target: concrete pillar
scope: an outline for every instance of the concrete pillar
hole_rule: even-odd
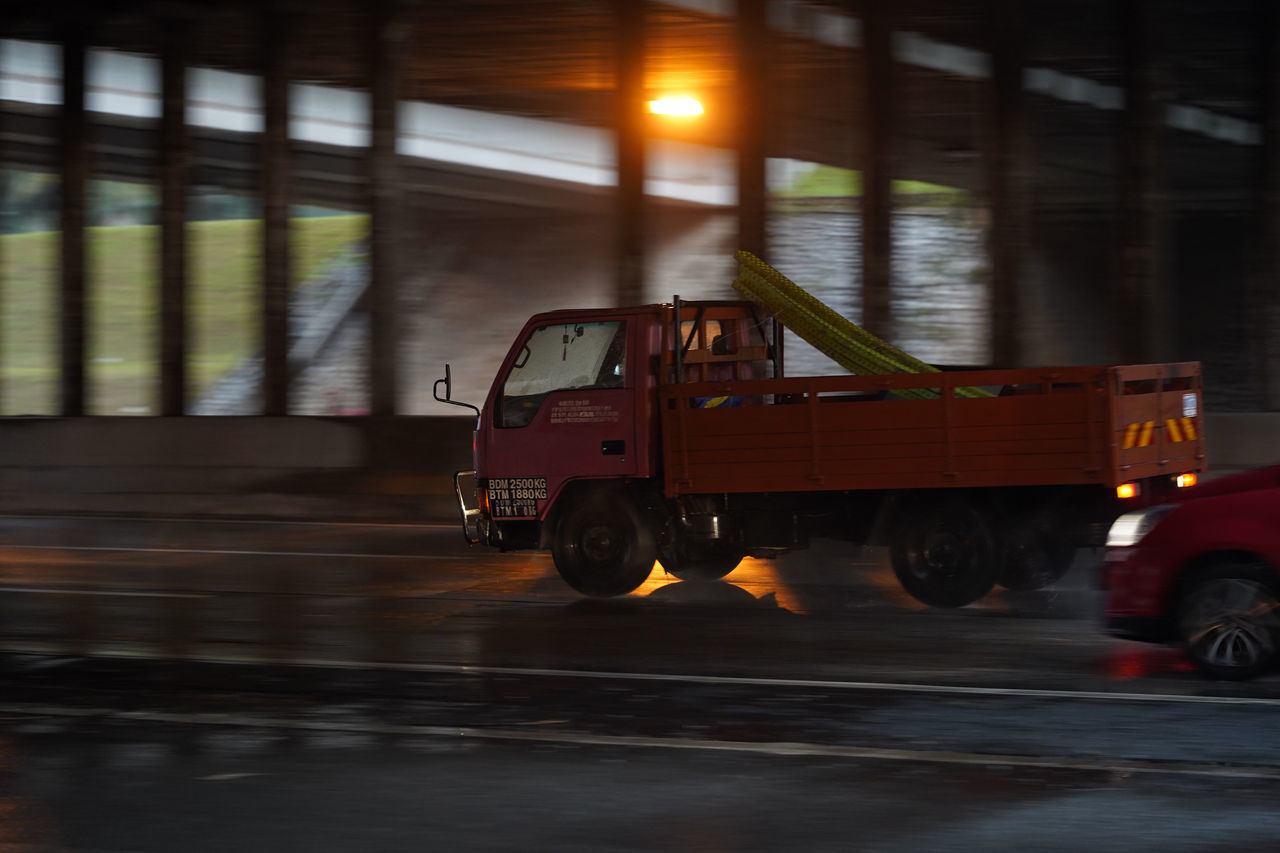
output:
[[[1280,321],[1280,9],[1273,3],[1263,3],[1260,31],[1262,42],[1260,77],[1263,140],[1256,203],[1257,219],[1255,261],[1250,290],[1250,332],[1251,366],[1254,376],[1258,404],[1264,411],[1280,410],[1280,337],[1275,330],[1275,324]]]
[[[616,275],[617,303],[622,306],[640,304],[645,301],[645,250],[644,205],[646,104],[644,83],[645,63],[645,0],[615,0],[616,44],[616,155],[618,182],[616,198],[617,235],[616,254]]]
[[[160,219],[161,262],[160,267],[160,414],[168,417],[184,415],[186,400],[186,360],[187,290],[186,233],[189,174],[189,144],[185,126],[186,96],[186,63],[188,40],[188,23],[180,19],[164,20],[161,38],[161,70],[162,106],[159,141]]]
[[[1162,229],[1163,207],[1160,191],[1160,135],[1162,112],[1158,58],[1154,43],[1154,11],[1150,0],[1124,0],[1120,7],[1122,66],[1126,95],[1119,141],[1118,185],[1120,214],[1120,268],[1114,308],[1117,339],[1114,344],[1117,357],[1125,363],[1159,361],[1171,356],[1174,289],[1161,286]]]
[[[403,53],[407,39],[407,29],[400,4],[395,0],[371,0],[371,143],[369,153],[370,269],[369,295],[370,335],[370,412],[374,415],[394,415],[397,407],[399,325],[396,308],[399,286],[397,217],[401,206],[396,148],[397,114]]]
[[[767,0],[738,0],[737,37],[738,69],[738,139],[738,247],[768,260],[766,190],[767,127],[770,115],[767,99],[767,62],[769,55],[767,20]]]
[[[6,112],[0,108],[0,235],[7,233],[9,202],[9,178],[3,168],[6,163],[5,138]],[[8,390],[4,375],[6,366],[4,326],[0,322],[0,415],[4,414]],[[7,303],[9,287],[8,277],[5,272],[7,268],[5,261],[5,242],[0,240],[0,305]],[[0,40],[0,66],[4,65],[6,46]],[[0,612],[0,619],[5,618]]]
[[[988,0],[988,28],[993,72],[984,138],[987,195],[990,207],[990,225],[987,234],[991,281],[991,361],[999,367],[1018,367],[1022,358],[1021,340],[1022,316],[1019,299],[1023,249],[1026,243],[1026,186],[1024,112],[1022,93],[1023,60],[1022,55],[1023,32],[1019,0]]]
[[[983,144],[987,170],[987,197],[991,210],[991,222],[987,230],[987,249],[991,273],[991,360],[997,367],[1013,368],[1021,363],[1021,314],[1019,301],[1021,262],[1027,234],[1024,230],[1027,213],[1025,186],[1023,112],[1023,72],[1021,15],[1018,0],[988,0],[988,32],[991,38],[992,78]]]
[[[263,214],[262,323],[263,367],[262,391],[263,415],[282,416],[288,414],[289,371],[288,358],[288,302],[290,283],[289,187],[290,157],[288,130],[289,117],[290,53],[289,22],[284,11],[276,5],[269,5],[263,13],[263,41],[262,98],[264,118],[260,163]]]
[[[61,178],[60,199],[61,265],[60,304],[60,415],[69,417],[85,415],[86,409],[85,289],[86,285],[86,190],[88,166],[87,125],[85,110],[86,29],[81,23],[71,23],[65,27],[62,48],[63,103],[61,113],[59,165]]]
[[[863,188],[861,200],[862,228],[862,325],[874,334],[891,341],[894,333],[891,298],[893,131],[893,76],[891,0],[863,0],[859,4],[862,23],[862,52],[855,70],[857,79],[855,89],[861,97],[863,125],[859,132]]]

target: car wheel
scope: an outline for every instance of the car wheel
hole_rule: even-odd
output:
[[[1179,616],[1179,633],[1190,656],[1201,670],[1215,677],[1236,680],[1252,678],[1272,668],[1277,662],[1277,650],[1280,646],[1280,582],[1275,573],[1255,564],[1224,564],[1203,575],[1190,585],[1182,598]]]
[[[897,519],[891,539],[890,554],[895,574],[905,590],[918,600],[931,606],[952,608],[965,606],[983,597],[994,585],[1001,568],[987,516],[968,495],[956,494],[915,500]]]
[[[559,518],[552,546],[553,559],[560,576],[573,588],[586,596],[607,597],[626,594],[640,586],[651,573],[656,556],[654,537],[634,503],[625,493],[608,490],[594,490],[575,498]]]

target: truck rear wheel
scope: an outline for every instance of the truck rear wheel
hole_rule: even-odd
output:
[[[1075,548],[1069,543],[1051,534],[1039,534],[1033,530],[1024,529],[1012,531],[1001,544],[1002,562],[999,584],[1010,591],[1023,591],[1036,590],[1050,585],[1063,577],[1069,570],[1075,554]]]
[[[742,548],[729,542],[719,541],[697,542],[675,535],[672,541],[659,547],[658,559],[666,572],[682,580],[716,580],[729,574],[741,562],[743,555]]]
[[[891,560],[895,574],[905,590],[919,601],[935,607],[962,607],[979,599],[992,589],[1000,572],[1000,566],[987,515],[974,505],[971,496],[951,495],[916,499],[898,516],[891,539]]]
[[[1037,590],[1050,585],[1064,576],[1070,568],[1075,555],[1077,537],[1071,536],[1072,522],[1066,507],[1056,503],[1036,505],[1010,513],[1011,517],[1001,523],[998,539],[1001,567],[998,584],[1011,591]]]
[[[716,580],[730,573],[740,562],[745,554],[741,542],[733,538],[695,538],[681,521],[685,511],[695,518],[716,515],[718,511],[716,501],[706,496],[693,495],[683,497],[683,511],[678,507],[673,507],[658,539],[658,559],[666,572],[682,580]]]
[[[656,557],[656,547],[652,533],[643,520],[633,501],[622,491],[595,489],[576,496],[560,517],[552,544],[553,560],[560,575],[572,588],[587,596],[608,597],[626,594],[640,586],[651,573]]]

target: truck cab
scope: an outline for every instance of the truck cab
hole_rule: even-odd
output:
[[[661,440],[658,415],[659,387],[677,380],[704,381],[763,378],[781,372],[765,339],[772,325],[747,301],[682,301],[621,309],[555,311],[534,315],[515,338],[479,411],[475,436],[474,475],[478,506],[470,540],[509,549],[554,546],[556,525],[565,508],[585,502],[627,501],[648,506],[661,500]],[[744,405],[742,397],[709,394],[697,402],[706,408]]]

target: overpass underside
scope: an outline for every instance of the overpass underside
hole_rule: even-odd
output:
[[[457,294],[411,287],[411,279],[449,251],[432,240],[465,232],[513,233],[521,216],[583,230],[578,253],[545,273],[520,256],[486,260],[483,276],[451,261],[465,303],[492,306],[574,266],[590,273],[589,302],[624,303],[662,298],[673,269],[726,283],[732,269],[708,258],[708,244],[771,255],[766,163],[776,157],[859,169],[857,267],[849,278],[865,327],[895,338],[893,178],[922,180],[965,189],[983,216],[989,359],[998,365],[1202,359],[1208,372],[1211,404],[1239,410],[1280,409],[1276,336],[1280,153],[1276,138],[1279,14],[1266,0],[1206,3],[1141,0],[933,0],[838,2],[687,0],[510,0],[449,4],[397,0],[292,2],[118,0],[104,4],[49,0],[5,17],[0,37],[58,46],[58,96],[38,105],[9,93],[0,104],[0,152],[6,165],[51,170],[60,176],[58,415],[86,415],[86,185],[95,176],[155,182],[160,188],[158,414],[190,415],[186,219],[191,188],[207,182],[256,196],[261,202],[261,414],[288,416],[296,371],[289,362],[290,205],[315,202],[369,213],[367,410],[376,417],[401,413],[427,379],[413,370],[403,305],[408,293],[428,316]],[[408,105],[431,104],[600,131],[609,147],[604,179],[552,177],[412,153],[404,136]],[[154,115],[128,118],[93,109],[92,51],[104,48],[155,57],[159,79]],[[666,199],[652,189],[658,154],[673,144],[728,154],[730,195],[698,201]],[[196,68],[250,74],[258,91],[255,124],[234,131],[195,123],[189,85]],[[360,143],[334,146],[297,133],[299,84],[361,92]],[[697,92],[708,109],[702,120],[678,124],[645,113],[648,98],[673,90]],[[690,221],[729,223],[682,264],[679,238]],[[1215,380],[1232,392],[1214,397]]]

